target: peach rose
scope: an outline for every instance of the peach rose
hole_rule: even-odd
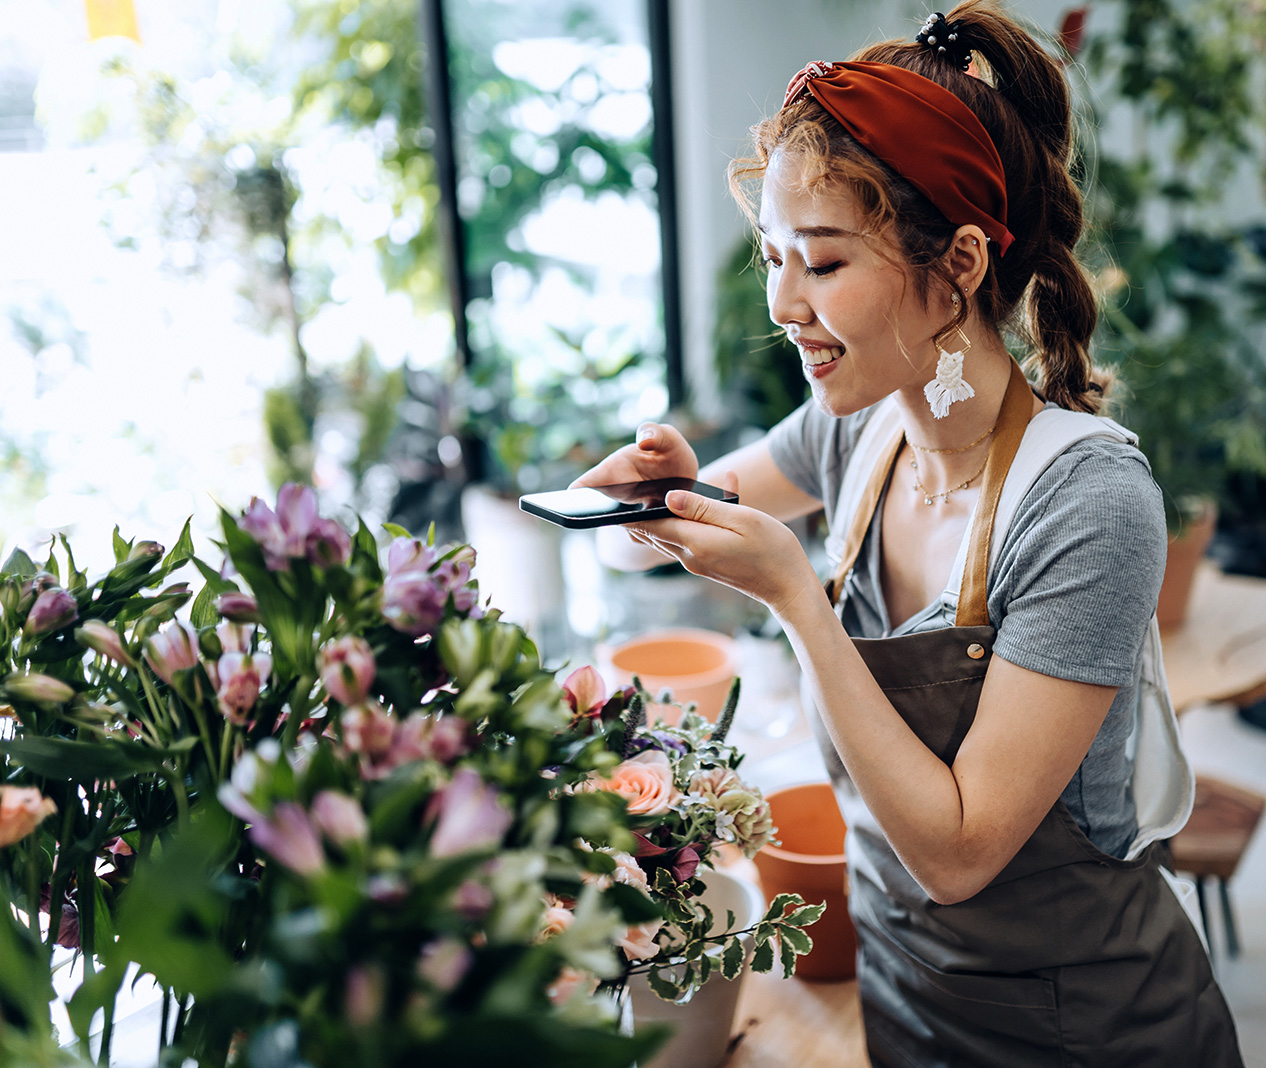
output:
[[[0,848],[18,841],[30,834],[45,818],[58,810],[54,801],[42,796],[38,789],[31,787],[0,786]]]
[[[582,996],[589,997],[596,991],[598,984],[598,977],[565,964],[557,978],[547,989],[547,994],[552,1004],[556,1006],[562,1004],[578,993]]]
[[[610,790],[619,793],[626,798],[629,813],[636,815],[659,815],[667,813],[681,796],[673,781],[673,774],[667,757],[661,750],[647,750],[619,764],[609,779],[590,780],[589,788]]]
[[[616,863],[616,867],[612,875],[613,882],[629,885],[643,892],[648,892],[649,888],[647,876],[632,855],[621,852],[614,852],[612,856]]]
[[[655,941],[655,937],[663,925],[663,921],[657,919],[627,927],[618,939],[619,946],[630,960],[644,960],[656,956],[660,948]]]
[[[574,915],[569,909],[555,905],[547,908],[539,937],[543,940],[556,935],[568,928],[574,920]]]

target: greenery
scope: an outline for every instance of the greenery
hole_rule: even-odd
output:
[[[1230,0],[1201,0],[1184,6],[1164,0],[1122,0],[1094,13],[1115,23],[1091,33],[1077,53],[1089,75],[1085,95],[1097,104],[1091,117],[1101,131],[1089,164],[1088,206],[1100,257],[1097,267],[1105,303],[1096,356],[1116,370],[1125,389],[1121,420],[1135,431],[1165,494],[1168,522],[1176,530],[1192,500],[1224,499],[1237,480],[1266,472],[1266,220],[1229,221],[1237,182],[1261,185],[1259,156],[1263,133],[1259,103],[1266,79],[1266,13]]]

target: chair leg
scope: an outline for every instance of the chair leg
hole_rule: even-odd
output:
[[[1239,953],[1239,947],[1234,918],[1229,897],[1227,882],[1224,878],[1219,880],[1220,899],[1226,935],[1228,957],[1236,957]]]
[[[1195,884],[1197,897],[1205,939],[1209,949],[1210,957],[1213,953],[1213,942],[1211,934],[1208,911],[1205,894],[1205,875],[1195,875]]]

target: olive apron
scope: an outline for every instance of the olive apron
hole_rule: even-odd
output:
[[[1241,1068],[1234,1027],[1198,933],[1160,870],[1159,842],[1128,861],[1098,851],[1059,799],[1008,865],[978,895],[954,905],[935,904],[902,865],[830,747],[825,751],[849,832],[849,901],[859,941],[859,985],[869,1054],[874,1067],[1120,1068]],[[993,648],[985,595],[991,530],[1001,488],[1031,415],[1031,388],[1014,365],[972,526],[955,627],[882,639],[853,639],[857,650],[895,708],[923,743],[950,765],[973,720]],[[860,549],[903,439],[897,434],[869,480],[844,547],[842,564],[829,589],[834,601]]]

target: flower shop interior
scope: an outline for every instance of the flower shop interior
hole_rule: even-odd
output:
[[[764,606],[671,562],[636,574],[607,567],[595,531],[554,525],[519,508],[520,495],[562,489],[651,420],[674,423],[705,462],[756,439],[808,397],[799,355],[770,321],[749,225],[727,190],[727,163],[747,152],[750,126],[779,107],[788,76],[820,53],[841,59],[874,40],[912,38],[930,11],[909,0],[30,0],[10,7],[0,45],[0,187],[6,196],[0,352],[0,743],[6,765],[0,831],[0,1065],[249,1066],[542,1064],[656,1068],[858,1068],[867,1064],[846,897],[845,829],[802,697],[792,648]],[[1094,358],[1115,374],[1113,417],[1136,432],[1166,501],[1170,553],[1158,611],[1165,672],[1196,789],[1191,822],[1168,844],[1251,1068],[1266,1068],[1266,484],[1266,7],[1229,0],[1008,0],[1064,67],[1073,91],[1087,229],[1081,248],[1101,306]],[[813,515],[793,529],[825,578],[825,526]]]

